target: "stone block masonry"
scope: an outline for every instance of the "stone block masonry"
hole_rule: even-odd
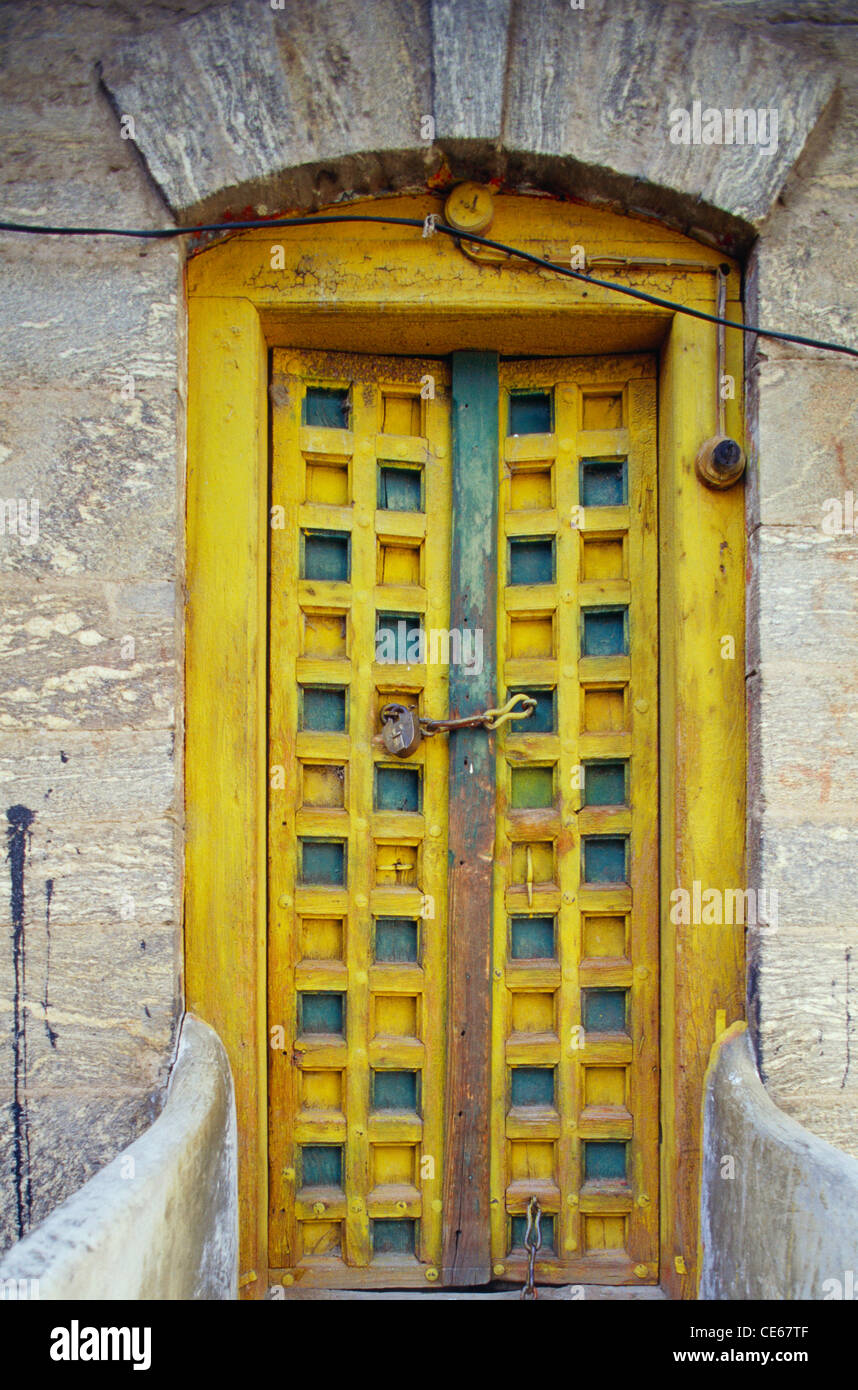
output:
[[[14,890],[20,905],[14,933],[4,926],[0,956],[0,1250],[24,1234],[151,1124],[163,1104],[181,1010],[181,621],[184,334],[179,246],[0,237],[0,497],[37,500],[39,537],[31,543],[7,525],[0,535],[0,764],[4,922]],[[122,6],[36,5],[0,7],[0,205],[4,216],[21,220],[158,225],[165,210],[101,90],[95,63],[104,49],[138,27],[139,15]],[[167,5],[145,15],[150,29],[189,12]]]

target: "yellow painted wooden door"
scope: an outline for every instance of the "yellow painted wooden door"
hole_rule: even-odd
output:
[[[657,575],[654,360],[648,356],[499,362],[489,354],[454,354],[451,361],[276,350],[273,355],[270,608],[269,1161],[271,1280],[344,1288],[475,1284],[524,1278],[526,1207],[536,1197],[542,1233],[535,1274],[542,1283],[649,1283],[657,1281],[658,1065],[657,1002]],[[444,718],[469,681],[489,683],[498,707],[519,691],[536,699],[534,715],[489,732],[434,734],[402,760],[382,743],[380,711],[394,701],[427,718]],[[496,422],[483,437],[496,487],[486,528],[466,446],[475,419]],[[494,842],[477,867],[456,858],[470,826],[489,816]],[[464,557],[476,540],[493,562],[491,584],[473,584]],[[488,750],[489,775],[470,779],[467,748]]]

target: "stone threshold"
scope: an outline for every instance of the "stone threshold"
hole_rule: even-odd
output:
[[[516,1288],[492,1291],[478,1290],[410,1290],[372,1291],[285,1288],[282,1301],[309,1301],[324,1300],[347,1301],[420,1301],[479,1301],[520,1300],[520,1290]],[[668,1301],[662,1287],[584,1286],[560,1286],[538,1288],[538,1301]],[[583,1299],[580,1292],[583,1287]]]

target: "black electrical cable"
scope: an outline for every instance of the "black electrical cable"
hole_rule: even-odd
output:
[[[858,357],[858,348],[733,321],[619,284],[603,280],[555,263],[521,249],[452,227],[440,221],[432,221],[432,231],[487,247],[565,277],[625,295],[653,305],[718,325],[734,328],[744,333]],[[144,239],[167,239],[188,235],[258,229],[271,229],[308,226],[343,222],[394,225],[425,229],[428,220],[364,214],[318,214],[320,215],[256,219],[161,229],[127,229],[41,226],[30,224],[0,221],[0,232],[68,236],[108,236]]]

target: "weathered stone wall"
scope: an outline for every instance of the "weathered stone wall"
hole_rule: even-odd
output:
[[[748,499],[750,573],[748,690],[752,757],[749,796],[749,856],[754,885],[779,893],[777,931],[749,932],[750,1017],[763,1080],[776,1104],[816,1134],[858,1156],[858,903],[854,870],[858,817],[856,693],[858,689],[858,536],[826,531],[832,500],[848,512],[850,495],[858,498],[858,361],[789,344],[760,342],[749,378],[759,466]],[[839,87],[761,231],[750,269],[749,317],[805,335],[858,346],[858,15],[852,7],[851,23],[788,26],[801,49],[824,53]]]
[[[565,0],[300,0],[138,4],[106,0],[101,4],[0,4],[0,208],[7,219],[149,226],[243,210],[315,207],[344,195],[419,185],[446,160],[451,178],[494,176],[655,216],[737,250],[750,248],[749,314],[768,324],[855,343],[858,31],[852,0],[706,0],[693,6],[648,0],[574,10]],[[172,1056],[181,995],[181,678],[184,317],[179,244],[0,237],[0,502],[16,502],[16,530],[0,534],[0,764],[9,828],[7,944],[0,953],[0,1230],[12,1241],[137,1135],[158,1110]],[[756,434],[749,478],[749,702],[752,742],[750,884],[779,891],[778,931],[750,936],[750,1003],[754,1038],[771,1096],[817,1134],[857,1154],[854,986],[858,916],[851,872],[855,831],[856,537],[823,531],[823,503],[856,490],[856,370],[848,359],[766,341],[749,354],[750,418]],[[679,150],[666,139],[668,110],[696,99],[718,106],[777,106],[781,118],[777,154],[726,146]],[[120,116],[133,118],[134,140],[121,139]],[[435,145],[420,130],[426,115],[436,120]]]
[[[0,244],[0,501],[25,502],[24,527],[38,503],[38,538],[12,532],[6,512],[0,540],[0,823],[10,836],[0,907],[0,1250],[26,1231],[137,1135],[157,1114],[172,1058],[180,1000],[181,770],[181,454],[183,365],[180,248],[174,245],[2,235]],[[66,4],[0,5],[0,205],[4,218],[32,222],[163,224],[165,209],[99,87],[95,63],[106,47],[141,26],[140,6]],[[149,26],[174,18],[168,5],[145,17]]]

